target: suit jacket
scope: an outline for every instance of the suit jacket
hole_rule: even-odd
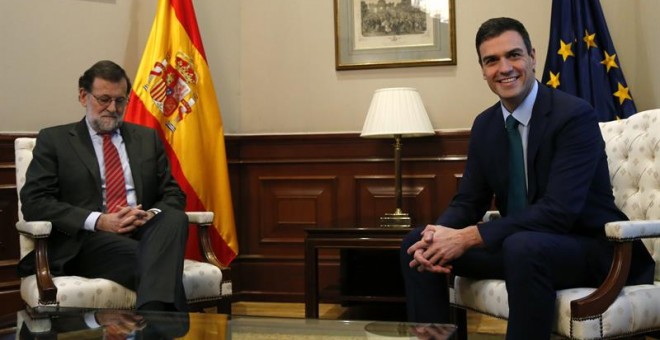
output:
[[[20,193],[23,214],[26,221],[47,220],[53,223],[53,231],[49,239],[49,259],[51,271],[55,275],[62,275],[65,264],[78,253],[81,246],[83,234],[88,232],[83,229],[84,221],[92,211],[103,211],[102,183],[98,162],[84,117],[80,122],[43,129],[39,132],[33,154],[33,159],[28,168],[26,176],[26,182]],[[124,141],[134,182],[138,204],[142,204],[142,209],[158,208],[164,211],[170,209],[184,210],[185,204],[185,196],[171,174],[163,144],[155,130],[129,123],[123,123],[120,132]],[[34,274],[34,256],[25,256],[19,265],[19,275],[24,276]]]
[[[527,173],[528,179],[527,208],[511,216],[506,216],[509,171],[508,166],[508,142],[500,103],[495,104],[477,116],[472,127],[466,167],[457,193],[449,207],[436,222],[441,225],[460,228],[477,223],[491,205],[494,194],[496,208],[505,214],[503,218],[481,224],[477,226],[487,248],[498,248],[508,236],[519,231],[534,231],[564,234],[574,234],[605,239],[604,224],[615,220],[627,220],[627,216],[616,207],[611,187],[605,146],[594,110],[588,103],[578,98],[539,84],[537,96],[533,109],[529,128],[527,158]],[[636,242],[632,270],[633,282],[638,278],[644,282],[651,282],[654,263],[648,252],[640,242]],[[607,273],[610,263],[606,255],[598,264]]]

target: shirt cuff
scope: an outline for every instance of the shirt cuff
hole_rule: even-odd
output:
[[[91,212],[88,216],[84,223],[84,229],[90,231],[95,231],[95,227],[98,219],[101,215],[103,213],[97,212]]]
[[[86,325],[90,328],[97,328],[101,327],[100,323],[99,325],[95,317],[95,312],[88,312],[84,314],[84,320]]]

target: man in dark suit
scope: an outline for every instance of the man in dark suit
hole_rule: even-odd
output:
[[[495,18],[483,23],[476,35],[476,46],[483,77],[500,101],[477,116],[472,127],[466,165],[456,196],[435,224],[413,230],[402,242],[401,264],[405,282],[409,319],[419,322],[448,322],[448,294],[445,274],[451,273],[479,279],[490,278],[505,280],[509,299],[508,339],[548,339],[551,333],[555,307],[556,290],[580,286],[598,286],[608,273],[613,253],[612,247],[604,235],[604,223],[628,218],[615,206],[611,187],[604,144],[593,108],[583,100],[539,84],[534,77],[536,58],[527,31],[520,22],[509,18]],[[510,114],[516,121],[511,131],[516,129],[522,142],[521,159],[522,194],[518,209],[514,209],[515,199],[509,188],[513,166],[509,165],[510,152],[505,122]],[[629,284],[651,283],[655,264],[643,245],[638,242],[634,245],[633,264],[628,280]],[[496,208],[503,214],[502,218],[478,224],[484,214],[490,207],[494,195]]]
[[[54,275],[74,275],[93,278],[106,278],[136,291],[138,309],[155,310],[187,310],[182,281],[183,263],[188,221],[184,212],[185,196],[172,176],[162,142],[154,130],[122,121],[130,90],[130,81],[122,67],[110,61],[100,61],[87,70],[79,79],[79,101],[85,109],[86,115],[80,122],[43,129],[39,132],[32,160],[27,171],[26,182],[20,193],[23,214],[26,221],[45,220],[53,222],[53,230],[48,242],[50,269]],[[34,273],[34,254],[28,254],[19,263],[19,275],[26,276]],[[117,197],[107,197],[112,185],[122,191]],[[113,171],[106,167],[118,156],[119,165]],[[106,155],[104,147],[113,146],[115,158]],[[117,173],[117,178],[107,181],[108,174]]]

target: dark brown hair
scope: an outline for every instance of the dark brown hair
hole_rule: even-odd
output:
[[[125,79],[127,83],[127,96],[130,92],[131,88],[131,82],[124,69],[114,62],[107,60],[103,60],[96,63],[86,71],[84,73],[79,79],[79,87],[90,93],[92,89],[92,85],[95,79],[98,78],[115,83],[119,82],[123,79]]]

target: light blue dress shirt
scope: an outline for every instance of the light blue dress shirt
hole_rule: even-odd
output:
[[[519,123],[518,128],[521,138],[523,148],[526,182],[528,188],[528,171],[527,156],[529,127],[533,108],[538,92],[538,82],[535,81],[531,90],[527,97],[523,101],[513,112],[509,112],[503,104],[501,104],[504,124],[506,122],[506,118],[511,114]]]

